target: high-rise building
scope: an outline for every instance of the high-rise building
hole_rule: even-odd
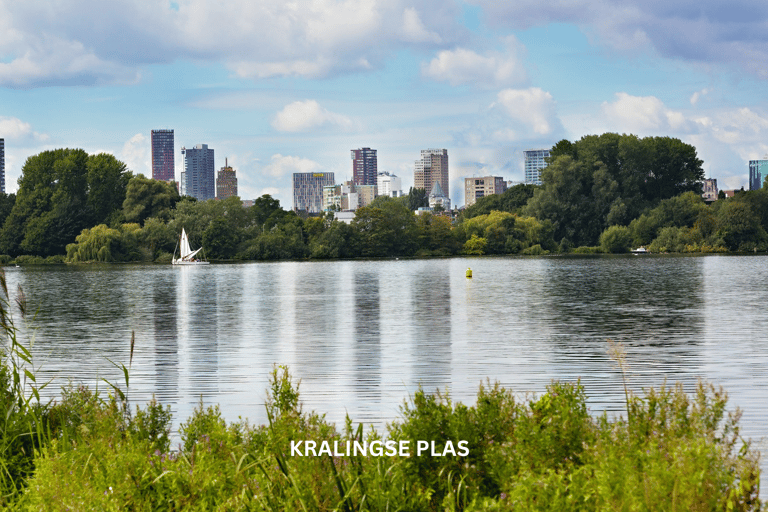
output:
[[[293,173],[293,205],[294,211],[304,211],[313,214],[322,212],[324,207],[323,203],[324,197],[323,191],[324,187],[335,184],[334,173],[330,172],[312,172],[308,173]]]
[[[365,148],[351,150],[351,154],[353,169],[353,181],[355,185],[376,185],[377,175],[377,149]]]
[[[377,178],[377,194],[381,196],[398,197],[402,196],[402,187],[400,178],[388,172],[379,172]]]
[[[473,206],[479,198],[491,195],[503,193],[507,188],[507,184],[502,177],[487,176],[479,177],[465,178],[465,207]]]
[[[5,188],[5,164],[4,143],[4,139],[0,137],[0,192],[5,193],[6,189]]]
[[[541,185],[541,169],[545,168],[548,165],[544,159],[550,156],[550,151],[545,149],[539,149],[524,151],[525,159],[525,183],[530,184]]]
[[[175,181],[174,150],[174,130],[161,129],[159,130],[151,130],[152,169],[152,179],[166,181]]]
[[[749,190],[757,190],[763,187],[764,182],[768,174],[768,154],[761,160],[749,160]]]
[[[181,181],[181,194],[194,197],[201,201],[207,200],[215,198],[215,181],[214,158],[214,150],[208,148],[207,144],[200,144],[188,149],[182,146],[181,152],[184,157],[184,170]]]
[[[421,159],[415,162],[414,179],[414,187],[423,189],[430,192],[436,182],[440,183],[442,191],[450,190],[449,185],[449,170],[447,149],[428,149],[421,151]]]
[[[236,196],[238,195],[236,171],[231,167],[227,165],[227,160],[225,157],[225,166],[220,169],[216,181],[216,198],[220,200]]]

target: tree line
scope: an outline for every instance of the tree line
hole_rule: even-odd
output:
[[[207,257],[222,260],[318,259],[501,254],[544,254],[552,252],[624,252],[641,245],[658,252],[768,251],[768,190],[741,192],[734,197],[707,204],[701,199],[702,165],[694,147],[670,137],[641,137],[610,133],[586,136],[576,142],[560,141],[552,148],[541,186],[517,185],[500,194],[481,198],[452,221],[447,211],[415,215],[413,210],[426,204],[427,192],[416,188],[401,198],[378,197],[368,206],[359,209],[350,225],[333,219],[331,214],[305,218],[285,209],[269,194],[256,199],[252,207],[244,208],[239,198],[204,201],[179,196],[175,185],[132,174],[123,163],[109,154],[88,155],[83,149],[56,149],[27,158],[16,194],[0,195],[0,252],[9,258],[48,258],[57,261],[170,261],[181,230],[185,228],[193,245],[203,246]]]

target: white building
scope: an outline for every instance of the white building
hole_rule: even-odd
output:
[[[377,176],[377,184],[378,194],[376,195],[382,196],[399,197],[403,195],[401,182],[400,178],[388,172],[379,172]]]

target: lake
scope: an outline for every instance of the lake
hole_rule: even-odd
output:
[[[489,378],[520,394],[541,393],[552,379],[583,382],[592,412],[622,413],[625,401],[621,373],[607,354],[607,338],[622,343],[626,347],[631,389],[639,393],[645,387],[680,381],[691,391],[699,378],[721,385],[729,392],[731,406],[743,408],[742,434],[755,440],[764,452],[768,429],[768,256],[634,256],[609,257],[515,257],[408,260],[248,263],[185,267],[153,265],[94,265],[6,268],[10,290],[20,285],[37,313],[34,323],[34,354],[40,380],[54,380],[46,392],[53,397],[69,381],[108,390],[104,378],[123,386],[122,373],[109,362],[128,364],[132,330],[136,340],[128,394],[133,404],[144,404],[152,395],[172,407],[176,429],[200,403],[219,404],[226,419],[248,418],[252,423],[265,423],[265,391],[273,364],[285,364],[300,381],[304,410],[316,409],[341,426],[345,416],[380,428],[397,417],[400,404],[418,388],[448,390],[454,400],[473,404],[479,383]],[[465,279],[466,267],[472,267],[474,278]]]

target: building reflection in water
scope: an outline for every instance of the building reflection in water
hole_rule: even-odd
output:
[[[412,344],[414,348],[412,352],[412,375],[416,384],[420,384],[427,391],[444,390],[449,387],[452,381],[451,375],[452,367],[451,320],[451,285],[448,266],[442,265],[435,265],[425,261],[413,274],[411,286]]]
[[[155,380],[155,391],[157,400],[161,403],[175,403],[179,398],[179,362],[177,332],[177,303],[176,276],[172,274],[162,274],[152,282],[150,289],[152,298]]]
[[[354,332],[353,351],[354,393],[358,398],[365,401],[369,407],[375,407],[381,402],[381,383],[382,373],[381,362],[382,356],[381,351],[380,298],[380,272],[371,270],[366,267],[357,266],[353,272],[354,308]],[[369,418],[359,418],[364,421]]]

